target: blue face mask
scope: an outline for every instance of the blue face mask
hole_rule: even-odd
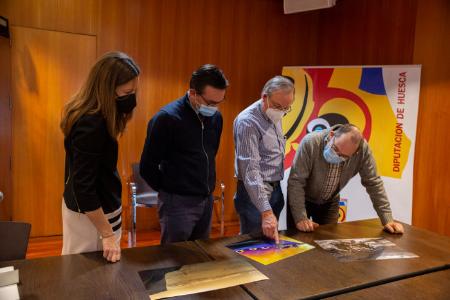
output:
[[[202,115],[206,117],[210,117],[214,115],[218,110],[218,108],[214,106],[209,106],[202,104],[201,104],[198,110],[198,112]]]
[[[333,164],[338,164],[345,161],[347,160],[343,158],[338,155],[331,146],[332,145],[331,140],[325,147],[323,153],[324,158],[328,163]]]

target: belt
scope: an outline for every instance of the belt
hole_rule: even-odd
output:
[[[274,188],[276,188],[280,186],[280,181],[276,181],[272,182],[264,181],[264,183],[266,183],[273,187]],[[245,183],[241,180],[237,180],[240,182],[243,184]]]
[[[276,188],[280,186],[280,181],[276,181],[272,182],[264,182],[267,183],[273,187],[274,188]]]

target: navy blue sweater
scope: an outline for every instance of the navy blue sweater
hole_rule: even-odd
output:
[[[208,196],[213,192],[215,185],[215,159],[219,146],[223,121],[220,112],[216,112],[212,117],[202,117],[191,107],[187,93],[186,95],[162,108],[148,123],[147,135],[140,163],[140,174],[149,185],[156,191],[162,190],[166,192],[182,195],[189,195]]]

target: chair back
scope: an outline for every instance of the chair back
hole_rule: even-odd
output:
[[[136,189],[136,202],[139,203],[149,205],[156,205],[157,201],[158,193],[150,187],[140,175],[139,167],[139,163],[133,163],[132,166],[132,180],[135,185]]]
[[[25,259],[28,245],[29,237],[31,229],[31,224],[27,223],[6,221],[0,221],[0,261],[16,260],[21,259]]]

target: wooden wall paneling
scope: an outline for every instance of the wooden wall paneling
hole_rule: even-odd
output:
[[[287,16],[283,14],[282,3],[271,1],[174,1],[143,1],[141,8],[139,50],[136,58],[142,69],[138,106],[123,138],[129,145],[121,144],[132,160],[139,160],[146,133],[147,122],[162,106],[181,96],[187,91],[192,70],[205,63],[214,63],[223,69],[231,84],[227,92],[226,101],[220,108],[224,118],[224,125],[220,149],[217,158],[217,177],[224,180],[226,185],[226,221],[233,222],[237,221],[233,200],[235,190],[234,167],[234,149],[232,133],[232,123],[237,114],[244,108],[259,98],[263,84],[271,77],[281,73],[282,66],[287,65],[305,64],[315,56],[314,42],[316,38],[314,29],[317,19],[317,13]],[[142,222],[152,227],[159,226],[155,211],[143,210],[138,215],[138,224]],[[99,49],[103,49],[102,36],[100,31],[99,42]]]
[[[12,49],[11,53],[12,79],[11,91],[13,102],[12,119],[12,170],[14,202],[13,207],[13,220],[30,222],[32,226],[32,236],[58,235],[62,233],[61,220],[61,205],[64,182],[64,159],[63,136],[59,128],[62,106],[81,85],[87,76],[89,69],[95,60],[96,50],[96,37],[12,26]]]
[[[55,30],[57,15],[57,4],[58,0],[47,0],[49,1],[41,0],[32,1],[24,0],[4,0],[0,2],[0,12],[10,19],[10,25],[17,25],[36,28],[41,28],[51,30]]]
[[[78,0],[74,1],[62,0],[57,0],[57,15],[55,29],[53,30],[90,35],[96,35],[98,32],[98,22],[100,10],[100,0]],[[132,2],[131,0],[126,2]]]
[[[334,8],[320,11],[318,46],[318,65],[342,65],[411,64],[413,55],[415,22],[417,6],[417,0],[402,0],[394,1],[384,0],[380,1],[376,0],[346,0],[337,2]]]
[[[234,149],[231,124],[239,112],[259,97],[260,91],[266,80],[281,72],[282,67],[288,65],[411,64],[423,63],[423,79],[417,139],[413,223],[445,233],[450,215],[449,202],[433,200],[430,208],[427,196],[445,195],[447,185],[441,183],[446,179],[448,167],[444,164],[430,163],[429,157],[435,154],[432,149],[441,149],[447,142],[432,139],[436,130],[443,130],[448,114],[445,98],[448,93],[448,1],[438,0],[427,3],[423,0],[376,1],[339,0],[337,6],[330,9],[284,16],[281,1],[265,0],[231,1],[183,0],[141,0],[125,1],[89,0],[75,1],[53,0],[0,0],[0,13],[10,18],[12,24],[61,31],[97,34],[97,52],[86,60],[91,60],[107,51],[121,50],[131,55],[142,68],[137,110],[120,142],[119,170],[123,180],[125,212],[127,207],[125,178],[129,176],[129,164],[140,159],[148,121],[162,106],[179,97],[187,90],[191,72],[202,63],[214,63],[221,67],[230,81],[226,102],[220,108],[224,118],[224,129],[217,161],[218,178],[223,178],[227,186],[226,209],[226,221],[237,221],[233,201],[235,182],[233,175]],[[139,228],[157,228],[158,222],[155,210],[143,210],[137,213]],[[30,73],[13,85],[25,88],[29,82],[42,80],[40,72]],[[26,95],[31,104],[42,95],[35,95],[30,88],[15,91]],[[43,52],[25,51],[19,54],[40,61]],[[442,216],[437,223],[431,216],[439,210]],[[446,161],[442,150],[435,150],[441,161]],[[80,86],[78,82],[66,90],[72,93]],[[32,170],[36,170],[35,162],[27,162]],[[74,47],[82,56],[86,49]],[[37,226],[46,227],[45,221],[39,220]],[[30,115],[24,115],[14,122],[19,122]],[[38,112],[34,119],[43,120]],[[61,104],[66,101],[67,96],[61,97]],[[46,148],[36,143],[36,149]],[[123,221],[128,224],[127,212]],[[43,62],[41,69],[47,72]],[[60,215],[59,206],[55,212]],[[15,73],[23,72],[18,68]]]
[[[10,93],[10,73],[11,69],[10,58],[10,40],[4,37],[0,37],[0,190],[3,194],[4,198],[0,205],[0,220],[11,220],[12,195],[10,166],[11,144],[11,114],[9,101]]]
[[[143,40],[140,36],[140,29],[139,24],[142,11],[141,8],[141,2],[145,2],[145,0],[140,1],[138,0],[127,1],[113,0],[99,0],[98,25],[97,56],[99,56],[106,52],[113,51],[123,51],[135,58],[140,51],[140,44]]]
[[[413,224],[443,234],[450,235],[450,162],[449,157],[450,141],[447,128],[450,121],[450,39],[450,2],[445,0],[427,1],[419,0],[418,4],[414,53],[414,63],[422,65],[420,100],[415,157],[414,180]]]
[[[66,32],[94,35],[97,33],[99,8],[99,0],[78,0],[74,1],[62,0],[2,0],[0,3],[0,13],[9,18],[12,25]]]

